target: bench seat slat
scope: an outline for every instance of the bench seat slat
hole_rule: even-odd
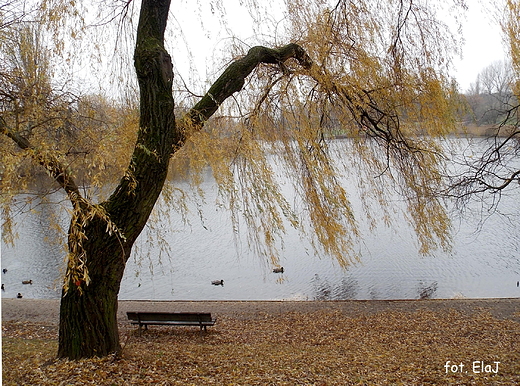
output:
[[[201,325],[206,326],[213,326],[215,323],[215,321],[204,322],[200,322],[178,321],[154,321],[150,320],[152,321],[131,321],[131,324],[139,324],[143,325],[147,324],[152,325],[181,325],[192,326],[190,325],[197,326]]]

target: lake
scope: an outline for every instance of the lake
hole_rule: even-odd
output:
[[[308,242],[292,229],[288,229],[280,255],[280,265],[284,267],[284,273],[273,273],[273,265],[259,257],[248,248],[245,235],[234,233],[228,212],[215,204],[218,191],[209,173],[201,185],[206,194],[205,203],[190,204],[186,222],[173,210],[146,229],[138,240],[126,269],[119,297],[123,300],[314,300],[456,298],[520,297],[520,288],[516,285],[520,278],[520,248],[519,200],[514,195],[501,197],[500,210],[509,216],[484,213],[485,221],[478,215],[454,219],[453,250],[449,253],[438,251],[431,256],[422,256],[418,254],[416,241],[409,226],[404,221],[396,230],[378,226],[371,234],[367,225],[360,224],[363,236],[357,247],[362,256],[360,262],[345,269],[329,258],[315,256]],[[62,246],[47,242],[56,238],[57,231],[51,219],[56,216],[64,230],[68,227],[68,215],[57,205],[42,202],[31,211],[18,215],[16,228],[19,238],[15,247],[1,244],[1,265],[9,271],[1,274],[5,289],[1,296],[12,298],[21,292],[25,298],[59,298],[65,255]],[[63,196],[56,192],[49,201],[62,201]],[[224,286],[211,285],[213,280],[224,280]],[[355,192],[350,192],[352,203],[356,205]],[[161,245],[170,245],[169,253],[161,249]],[[22,284],[22,280],[32,280],[32,285]],[[151,242],[148,234],[154,235]]]

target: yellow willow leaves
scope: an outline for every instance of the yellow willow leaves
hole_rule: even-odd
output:
[[[128,163],[130,150],[135,144],[137,121],[136,111],[129,107],[122,107],[100,96],[91,95],[82,97],[71,106],[66,103],[56,105],[55,109],[43,111],[33,116],[33,129],[28,137],[37,147],[31,150],[23,152],[18,149],[14,143],[4,136],[0,140],[1,153],[0,158],[2,162],[2,178],[0,182],[2,206],[8,206],[18,194],[37,187],[43,192],[50,189],[52,182],[41,176],[43,170],[38,160],[52,159],[61,164],[80,186],[86,197],[100,199],[107,195],[110,185],[122,177]],[[19,122],[14,114],[6,113],[9,123]],[[32,153],[37,161],[32,164],[25,161]],[[53,95],[57,99],[64,98],[59,95]]]
[[[348,199],[345,189],[338,180],[339,174],[329,153],[327,144],[322,140],[316,137],[316,129],[312,122],[300,121],[300,130],[301,136],[296,137],[296,144],[293,156],[300,159],[289,163],[298,167],[295,173],[301,176],[301,181],[294,187],[302,195],[310,218],[310,222],[321,247],[338,261],[342,267],[348,266],[354,241],[359,235],[351,204]],[[353,260],[357,260],[357,256],[353,256]]]
[[[90,278],[87,263],[89,257],[83,243],[88,239],[85,230],[94,219],[106,223],[106,233],[110,235],[115,235],[121,245],[125,241],[125,237],[120,231],[116,224],[114,224],[102,206],[98,205],[93,205],[87,200],[77,197],[72,200],[75,204],[72,213],[71,224],[68,235],[69,243],[69,252],[66,258],[67,266],[63,287],[65,295],[72,289],[77,289],[81,294],[83,291],[82,285],[88,286],[90,283]]]
[[[509,54],[514,72],[514,77],[513,91],[515,95],[520,95],[520,23],[519,19],[520,11],[520,2],[517,0],[507,0],[505,4],[504,17],[500,22],[503,31],[505,36],[505,39],[509,47]]]

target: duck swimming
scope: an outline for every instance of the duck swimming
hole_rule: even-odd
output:
[[[277,267],[279,268],[274,268],[273,271],[273,273],[284,273],[284,268],[282,267]]]
[[[217,285],[215,286],[219,285],[223,286],[224,284],[224,280],[216,280],[211,282],[212,285]]]
[[[26,280],[21,282],[23,283],[21,284],[31,284],[32,286],[32,280]]]
[[[17,296],[17,298],[22,298],[23,297],[21,293],[18,293]]]

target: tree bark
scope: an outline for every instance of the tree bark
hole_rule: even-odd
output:
[[[53,154],[43,154],[37,150],[29,140],[21,135],[13,131],[6,123],[4,119],[0,115],[0,132],[13,140],[20,148],[29,152],[34,160],[45,168],[50,177],[51,177],[57,182],[58,182],[68,195],[73,205],[81,198],[81,195],[78,187],[66,167],[65,168]]]
[[[59,340],[58,357],[62,358],[77,359],[96,356],[100,357],[120,352],[120,346],[117,322],[117,301],[120,283],[124,274],[125,262],[129,258],[130,250],[128,246],[123,247],[114,235],[110,237],[106,232],[106,222],[102,219],[95,219],[86,226],[85,231],[89,241],[85,245],[90,283],[88,284],[80,280],[74,282],[72,278],[68,284],[68,289],[63,288],[60,310]]]

